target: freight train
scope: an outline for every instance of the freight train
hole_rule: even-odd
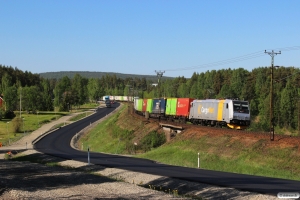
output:
[[[238,100],[232,99],[207,99],[203,100],[190,98],[165,98],[143,99],[136,97],[111,96],[111,98],[117,101],[134,101],[134,111],[142,115],[149,115],[149,117],[163,118],[171,121],[190,122],[196,125],[210,126],[219,127],[228,127],[234,129],[243,129],[247,128],[250,124],[250,109],[249,102],[245,101]]]

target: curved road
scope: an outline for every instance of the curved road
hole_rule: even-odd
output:
[[[247,175],[231,173],[200,169],[174,166],[157,163],[149,160],[99,153],[90,152],[90,162],[94,164],[110,167],[119,168],[127,170],[163,176],[208,184],[235,188],[241,190],[256,192],[264,194],[269,194],[277,196],[278,192],[300,192],[300,181],[296,181],[281,179]],[[34,145],[35,149],[46,154],[79,161],[83,162],[87,162],[87,152],[79,151],[74,149],[70,146],[70,142],[73,136],[87,126],[105,116],[119,106],[117,102],[112,108],[101,108],[94,114],[88,117],[64,127],[44,137]]]

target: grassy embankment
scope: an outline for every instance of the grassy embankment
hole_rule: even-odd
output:
[[[117,120],[118,120],[121,113],[127,111],[127,110],[124,105],[120,111],[105,120],[99,125],[81,138],[79,142],[83,144],[82,145],[83,150],[85,150],[89,147],[92,151],[99,152],[103,152],[117,154],[124,154],[126,151],[126,143],[128,140],[128,138],[132,138],[133,134],[134,133],[130,130],[125,130],[116,125]]]
[[[267,140],[257,140],[247,144],[242,137],[238,139],[231,137],[233,136],[226,135],[219,137],[210,137],[209,134],[196,138],[192,137],[188,138],[184,133],[178,135],[169,142],[159,147],[145,153],[134,155],[141,158],[146,158],[168,164],[196,168],[198,164],[198,151],[200,154],[200,168],[221,171],[231,172],[255,175],[273,177],[288,179],[300,180],[300,153],[297,146],[285,148],[279,147],[268,147]],[[146,134],[139,131],[137,132],[132,131],[140,128],[143,124],[133,118],[132,120],[124,106],[118,113],[108,118],[100,124],[88,134],[83,137],[81,141],[85,150],[89,146],[92,151],[123,154],[128,154],[128,145],[133,143],[132,138],[136,138],[138,134]],[[120,128],[117,124],[121,121],[125,121],[129,124],[137,124],[129,129]],[[129,121],[135,120],[133,123]]]
[[[12,119],[5,119],[5,118],[0,121],[0,141],[4,146],[8,144],[18,140],[23,137],[23,136],[32,132],[36,130],[41,126],[54,120],[56,120],[63,116],[65,116],[71,113],[84,112],[70,119],[70,121],[76,121],[94,112],[89,111],[87,109],[94,108],[98,105],[94,104],[85,104],[79,109],[73,110],[70,112],[65,112],[43,111],[39,111],[38,113],[34,114],[29,114],[25,111],[21,113],[22,121],[19,132],[15,132],[13,126],[14,126],[13,121]],[[53,128],[59,127],[65,125],[63,122],[62,124],[58,124],[54,127]],[[20,112],[16,111],[15,113],[17,118],[20,116]]]

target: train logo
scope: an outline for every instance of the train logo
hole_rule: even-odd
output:
[[[204,113],[202,114],[209,114],[207,113],[212,114],[214,113],[214,108],[210,107],[206,108],[204,107],[200,104],[198,107],[198,114]]]

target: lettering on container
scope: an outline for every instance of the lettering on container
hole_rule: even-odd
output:
[[[186,107],[186,104],[180,104],[180,102],[177,103],[177,108],[181,108]]]

